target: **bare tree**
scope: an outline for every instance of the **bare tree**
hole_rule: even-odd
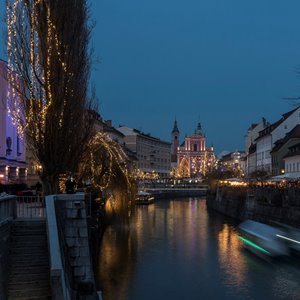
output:
[[[89,16],[86,0],[6,0],[7,10],[7,44],[9,71],[8,78],[12,91],[8,98],[8,110],[17,125],[19,134],[25,134],[28,144],[42,167],[41,177],[45,194],[58,193],[59,175],[69,172],[76,172],[93,132],[93,114],[88,112],[94,109],[92,100],[88,96],[88,83],[90,72],[89,42],[91,30],[88,22]],[[20,78],[22,83],[16,79],[16,75]]]

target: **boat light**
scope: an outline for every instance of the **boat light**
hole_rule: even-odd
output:
[[[252,246],[252,247],[265,253],[270,255],[271,253],[263,248],[261,247],[249,240],[240,236],[239,235],[239,239],[243,241],[246,244]]]
[[[282,236],[278,234],[276,234],[277,237],[288,240],[289,241],[300,244],[300,241],[295,240],[284,236]]]

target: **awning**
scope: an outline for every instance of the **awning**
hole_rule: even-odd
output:
[[[270,179],[275,181],[284,180],[296,179],[300,179],[300,172],[294,172],[290,173],[286,173],[281,175],[271,177]]]

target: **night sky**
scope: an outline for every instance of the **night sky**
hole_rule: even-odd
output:
[[[297,72],[300,62],[300,1],[260,0],[245,1],[241,0],[190,0],[184,1],[172,0],[91,0],[91,17],[95,22],[92,40],[95,55],[93,67],[92,78],[100,104],[100,113],[104,119],[112,119],[115,126],[121,124],[136,128],[164,140],[170,140],[170,133],[176,116],[182,140],[186,134],[192,134],[199,120],[207,137],[208,146],[213,143],[217,152],[244,148],[244,137],[250,124],[260,121],[261,117],[266,117],[268,121],[274,122],[284,113],[292,109],[291,103],[283,98],[300,96],[300,78]],[[0,10],[3,11],[4,1],[2,0]]]

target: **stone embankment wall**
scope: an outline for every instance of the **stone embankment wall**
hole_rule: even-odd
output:
[[[84,198],[81,198],[76,195],[59,195],[59,199],[56,203],[56,213],[60,230],[61,245],[64,255],[65,272],[67,272],[71,289],[76,290],[78,299],[96,299],[95,294],[96,293],[92,262],[89,246],[89,238],[87,222],[86,209]]]
[[[70,300],[74,299],[81,300],[94,300],[98,299],[96,289],[93,269],[89,246],[89,235],[87,221],[87,210],[84,193],[76,194],[63,194],[48,196],[46,198],[47,220],[48,239],[50,252],[50,262],[52,295],[52,299],[60,299]]]
[[[219,187],[215,193],[209,193],[207,196],[207,206],[226,215],[239,220],[251,219],[266,223],[278,222],[300,228],[300,188],[248,188],[226,187]]]

